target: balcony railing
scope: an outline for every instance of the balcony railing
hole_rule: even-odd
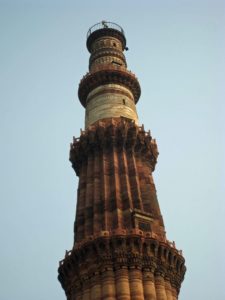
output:
[[[96,72],[104,70],[115,70],[124,71],[129,74],[136,79],[137,79],[137,78],[134,73],[133,73],[129,70],[127,70],[127,68],[123,66],[116,66],[109,63],[110,64],[104,64],[96,66],[94,68],[93,72],[87,72],[80,81],[80,83],[85,79],[91,75],[89,74],[94,74]]]
[[[114,29],[120,32],[124,35],[125,35],[124,31],[121,26],[118,25],[118,24],[111,22],[103,21],[101,22],[100,22],[96,24],[89,28],[88,32],[87,33],[87,38],[95,31],[100,30],[98,29],[103,29],[107,28]]]

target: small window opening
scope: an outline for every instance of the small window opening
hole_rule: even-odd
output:
[[[113,64],[114,64],[118,66],[122,66],[122,63],[118,62],[113,60],[112,63]]]
[[[139,229],[141,229],[141,230],[146,232],[147,231],[151,231],[151,228],[149,223],[143,222],[139,222]]]
[[[126,103],[125,99],[123,99],[123,105],[127,104]]]
[[[115,42],[114,44],[113,42],[113,46],[116,47],[117,47]]]

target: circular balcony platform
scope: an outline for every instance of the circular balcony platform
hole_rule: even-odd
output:
[[[78,91],[78,96],[82,105],[86,108],[86,100],[89,93],[94,89],[101,85],[107,84],[114,83],[120,84],[130,89],[133,94],[135,102],[136,104],[141,94],[141,89],[137,78],[132,72],[128,71],[124,68],[117,68],[107,65],[102,68],[100,68],[94,72],[88,73],[84,76],[80,83]]]

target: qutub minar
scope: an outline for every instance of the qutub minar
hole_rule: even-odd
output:
[[[141,91],[139,83],[135,75],[127,70],[127,64],[123,51],[127,50],[125,34],[122,28],[114,23],[103,21],[89,29],[87,36],[87,48],[90,53],[89,71],[80,82],[78,93],[80,101],[85,109],[85,131],[81,131],[80,137],[73,140],[70,152],[70,160],[79,180],[76,214],[74,229],[74,245],[72,251],[67,251],[64,259],[60,262],[58,278],[66,294],[68,300],[127,300],[131,299],[136,300],[148,299],[153,300],[177,300],[186,269],[182,252],[176,249],[175,243],[167,240],[164,224],[157,198],[156,191],[152,176],[157,160],[158,153],[156,141],[151,137],[150,131],[145,131],[144,126],[138,126],[138,118],[135,105],[139,99]]]

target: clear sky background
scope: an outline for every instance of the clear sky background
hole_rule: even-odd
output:
[[[154,176],[160,205],[166,226],[168,239],[176,241],[177,248],[182,249],[186,260],[187,270],[179,300],[225,300],[225,213],[224,194],[225,140],[224,135],[225,123],[224,88],[225,70],[225,0],[160,0],[132,1],[124,0],[103,1],[11,0],[0,2],[0,175],[0,300],[57,300],[66,299],[57,278],[58,261],[64,257],[65,249],[72,249],[76,198],[77,180],[68,160],[70,143],[73,136],[79,137],[80,128],[84,128],[84,110],[80,104],[77,95],[78,82],[87,71],[89,55],[85,45],[88,28],[102,19],[118,23],[124,28],[129,49],[126,53],[128,67],[138,76],[142,89],[142,95],[137,106],[140,122],[157,139],[160,155]]]

